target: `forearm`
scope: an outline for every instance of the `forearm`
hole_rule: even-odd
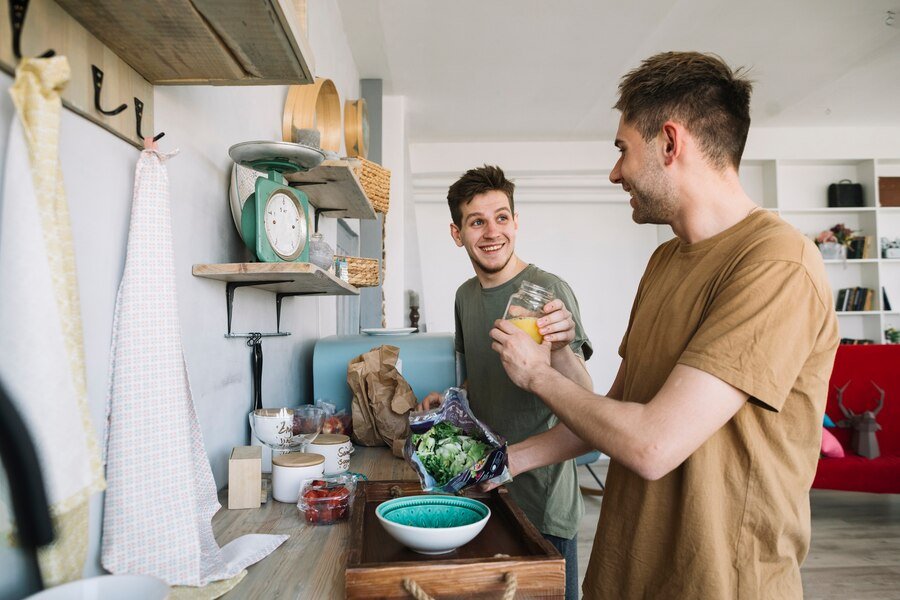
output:
[[[587,370],[583,359],[572,351],[571,347],[567,346],[551,353],[551,366],[557,371],[569,379],[575,382],[587,390],[593,390],[593,382]]]
[[[591,446],[575,434],[562,422],[547,431],[528,438],[510,447],[510,469],[513,476],[537,468],[557,463],[571,459],[593,450]]]
[[[662,451],[658,442],[666,436],[657,419],[647,405],[621,401],[592,393],[553,369],[544,369],[533,378],[532,391],[542,399],[567,427],[570,433],[583,441],[582,449],[597,449],[614,458],[625,466],[647,478],[655,478],[657,465]],[[544,456],[534,451],[529,454],[528,464],[543,460]],[[558,453],[552,449],[544,449],[542,453]]]

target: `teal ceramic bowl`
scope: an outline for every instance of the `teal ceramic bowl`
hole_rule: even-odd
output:
[[[416,552],[429,555],[449,553],[472,540],[484,527],[490,517],[490,509],[483,503],[470,498],[451,496],[424,495],[391,499],[382,503],[376,509],[376,515],[387,532],[398,541]]]

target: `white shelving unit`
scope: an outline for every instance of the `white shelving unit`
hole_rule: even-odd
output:
[[[873,237],[872,257],[866,259],[826,260],[825,264],[835,301],[839,289],[859,286],[876,290],[872,311],[838,311],[841,338],[869,339],[879,343],[885,343],[884,331],[889,327],[900,330],[900,259],[882,259],[881,238],[900,238],[900,207],[881,207],[878,195],[878,177],[900,176],[900,159],[847,159],[843,160],[749,160],[742,163],[740,175],[745,191],[765,208],[778,213],[807,237],[814,237],[820,232],[842,223],[859,234]],[[827,187],[843,179],[862,184],[865,206],[858,208],[828,208],[827,203]],[[884,311],[882,289],[886,291],[892,310]]]

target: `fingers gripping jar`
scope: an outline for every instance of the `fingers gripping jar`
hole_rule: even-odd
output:
[[[555,298],[551,291],[528,281],[522,281],[518,290],[510,296],[503,319],[507,320],[524,331],[539,344],[544,340],[538,329],[537,320],[543,316],[543,306]]]

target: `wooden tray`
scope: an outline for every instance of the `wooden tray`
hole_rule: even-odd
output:
[[[452,553],[439,556],[422,555],[404,547],[385,531],[374,512],[379,503],[394,497],[424,494],[418,482],[402,481],[361,481],[356,491],[350,525],[350,539],[345,580],[347,599],[368,598],[412,598],[403,585],[404,578],[412,579],[433,598],[501,598],[506,588],[506,573],[515,573],[517,582],[516,598],[565,598],[565,563],[562,557],[550,543],[546,541],[509,497],[505,490],[486,493],[467,491],[465,496],[479,499],[491,509],[491,517],[482,532],[473,540]]]

